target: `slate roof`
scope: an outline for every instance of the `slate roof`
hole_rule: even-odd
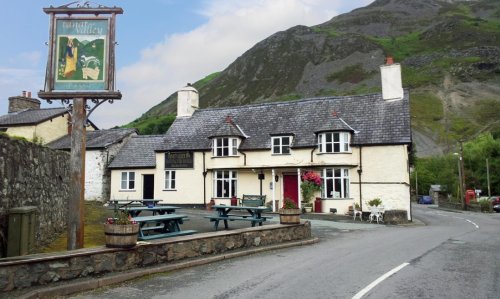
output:
[[[231,119],[229,116],[228,118],[221,123],[216,130],[214,130],[212,135],[208,137],[210,138],[215,137],[223,137],[236,136],[240,137],[245,138],[245,136],[237,126]]]
[[[240,146],[240,150],[267,149],[271,148],[271,140],[270,136],[282,134],[291,134],[295,136],[292,148],[311,147],[317,146],[317,138],[315,133],[327,130],[354,130],[351,141],[351,145],[368,145],[407,144],[411,143],[410,115],[409,110],[409,94],[406,89],[402,100],[383,100],[382,94],[373,94],[357,96],[349,96],[314,98],[295,101],[248,105],[244,106],[197,110],[191,117],[178,117],[166,134],[162,146],[157,148],[158,151],[181,150],[209,150],[211,146],[211,141],[209,137],[214,135],[228,115],[247,136]]]
[[[156,166],[155,150],[160,146],[164,139],[164,135],[146,135],[142,136],[138,135],[139,136],[132,136],[126,144],[121,149],[107,168],[113,169],[128,168],[155,168]]]
[[[104,148],[112,144],[118,143],[131,134],[138,132],[134,129],[124,128],[117,129],[113,129],[90,131],[86,131],[86,149],[99,149]],[[71,148],[71,135],[66,135],[58,139],[47,144],[47,146],[54,149],[67,150]]]
[[[0,116],[0,126],[12,126],[31,125],[35,125],[54,118],[63,115],[67,113],[67,109],[63,107],[58,108],[36,109],[28,109]]]

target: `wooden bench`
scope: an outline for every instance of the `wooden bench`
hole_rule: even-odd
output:
[[[184,230],[182,231],[156,234],[143,236],[142,237],[138,237],[139,240],[148,240],[162,238],[172,237],[186,235],[190,235],[198,232],[195,230]]]
[[[267,219],[273,217],[262,217],[258,219],[253,218],[250,216],[241,216],[237,215],[239,216],[227,216],[229,217],[221,216],[204,216],[204,218],[210,219],[210,222],[215,222],[214,225],[216,231],[218,229],[219,221],[223,221],[225,229],[228,229],[228,221],[250,221],[253,227],[258,223],[260,226]]]
[[[244,194],[241,200],[241,205],[244,206],[249,206],[253,207],[264,206],[265,204],[266,195],[250,195]]]
[[[196,231],[190,230],[182,231],[179,224],[181,224],[185,221],[188,220],[186,215],[172,214],[166,214],[162,215],[140,216],[131,218],[138,223],[139,223],[140,227],[138,239],[141,240],[145,240],[185,235],[196,233]],[[158,234],[148,234],[152,231],[159,232]]]

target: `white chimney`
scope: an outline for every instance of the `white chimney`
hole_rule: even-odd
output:
[[[404,93],[402,85],[401,68],[400,64],[393,62],[393,58],[389,56],[386,61],[385,65],[380,66],[381,72],[382,94],[384,100],[399,99],[403,99]]]
[[[194,88],[188,82],[188,85],[177,92],[177,117],[191,117],[195,110],[199,108],[199,96],[198,91]]]

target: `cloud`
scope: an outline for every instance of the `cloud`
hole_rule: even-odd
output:
[[[323,0],[258,0],[254,1],[238,0],[215,0],[204,2],[204,6],[197,12],[207,17],[208,21],[201,26],[189,32],[170,35],[153,46],[142,50],[140,60],[136,63],[120,68],[117,73],[117,88],[122,91],[123,100],[114,102],[112,118],[101,108],[97,109],[94,117],[100,118],[97,124],[105,128],[130,122],[167,97],[190,82],[194,82],[210,74],[224,69],[239,56],[258,42],[278,31],[285,30],[296,25],[316,25],[332,18],[342,6],[341,1]],[[354,0],[350,2],[366,2],[367,0]]]
[[[10,94],[6,97],[10,96],[21,95],[21,91],[32,91],[34,97],[36,92],[37,92],[43,84],[44,80],[44,73],[37,69],[21,68],[0,68],[0,90],[16,91],[12,94]],[[0,113],[1,116],[4,113]]]

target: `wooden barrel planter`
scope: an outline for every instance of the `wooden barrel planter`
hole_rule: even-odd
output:
[[[105,236],[106,247],[115,248],[131,248],[136,246],[139,229],[139,224],[127,224],[123,225],[115,224],[104,224],[104,228]]]
[[[280,220],[280,224],[299,224],[300,222],[300,218],[301,210],[299,209],[279,209]]]

